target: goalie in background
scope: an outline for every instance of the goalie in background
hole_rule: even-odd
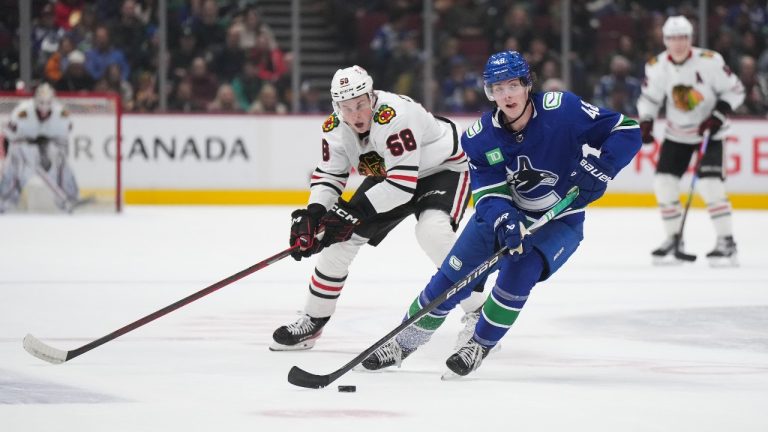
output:
[[[67,111],[55,98],[54,89],[45,82],[37,88],[33,98],[21,102],[12,111],[9,121],[3,125],[3,133],[8,141],[8,148],[0,179],[0,212],[12,211],[49,212],[60,210],[71,212],[78,202],[79,190],[75,177],[66,160],[68,138],[72,125]]]

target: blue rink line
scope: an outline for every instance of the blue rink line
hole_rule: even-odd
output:
[[[0,368],[0,404],[7,405],[56,404],[71,403],[88,404],[109,403],[128,402],[127,400],[78,388],[30,378]]]

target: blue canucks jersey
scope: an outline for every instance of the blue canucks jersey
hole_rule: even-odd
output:
[[[552,207],[566,194],[571,185],[569,179],[577,161],[588,154],[599,154],[600,159],[610,164],[617,172],[629,163],[641,146],[637,121],[620,114],[589,104],[571,92],[532,93],[533,115],[523,130],[514,133],[502,126],[503,118],[499,109],[486,113],[462,134],[461,144],[469,159],[472,190],[477,216],[482,219],[486,209],[499,204],[498,199],[507,200],[532,222]],[[571,225],[583,222],[584,214],[582,209],[568,209],[558,217]]]

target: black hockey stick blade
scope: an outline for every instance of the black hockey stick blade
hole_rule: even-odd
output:
[[[346,371],[339,373],[341,370],[328,375],[316,375],[306,371],[294,365],[289,372],[288,377],[289,383],[301,387],[316,389],[320,389],[328,386],[332,382],[334,381]]]
[[[505,246],[479,265],[473,270],[413,315],[339,369],[327,375],[312,374],[294,365],[290,370],[288,376],[289,383],[300,387],[318,389],[326,387],[337,379],[351,370],[406,328],[433,310],[457,292],[475,280],[483,276],[489,271],[494,268],[503,255],[510,253],[509,249]],[[530,233],[534,232],[568,207],[579,194],[578,187],[574,186],[568,192],[564,198],[529,227]]]
[[[673,253],[675,258],[681,261],[690,262],[695,262],[698,257],[695,255],[686,253],[682,251],[680,247],[681,241],[681,235],[677,235],[675,243]],[[690,196],[689,199],[690,201]]]
[[[690,262],[694,262],[697,260],[697,256],[692,254],[688,254],[682,251],[677,248],[675,248],[674,253],[675,258],[682,261]]]
[[[243,278],[280,260],[286,257],[299,247],[298,242],[296,244],[264,260],[234,274],[188,296],[137,320],[111,333],[73,350],[65,351],[49,346],[30,334],[26,335],[23,341],[23,346],[26,351],[35,357],[53,364],[59,364],[64,363],[80,355],[104,344],[163,316]]]

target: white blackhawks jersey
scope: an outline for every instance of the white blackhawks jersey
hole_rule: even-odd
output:
[[[51,107],[51,113],[46,119],[40,120],[36,111],[33,100],[29,99],[18,104],[11,113],[9,121],[3,126],[3,130],[10,143],[25,142],[33,141],[40,136],[44,136],[53,142],[63,144],[67,142],[68,136],[71,129],[71,120],[68,113],[61,104],[54,102]]]
[[[642,88],[642,93],[638,101],[638,111],[640,120],[652,119],[656,117],[666,96],[665,108],[667,123],[665,137],[676,142],[695,144],[701,143],[701,137],[698,133],[698,125],[710,116],[717,102],[721,100],[728,103],[734,110],[742,104],[745,96],[744,87],[738,78],[728,67],[719,53],[701,48],[693,47],[690,56],[681,64],[674,64],[666,51],[649,60],[645,67],[645,78]],[[730,125],[727,121],[712,139],[721,139]]]
[[[435,117],[418,103],[407,97],[383,91],[375,91],[376,101],[373,111],[372,126],[368,134],[358,134],[334,113],[327,118],[322,127],[322,158],[312,176],[309,203],[318,203],[328,208],[332,207],[344,189],[349,174],[354,167],[361,175],[384,177],[383,181],[368,190],[366,196],[378,214],[386,212],[407,202],[413,197],[418,179],[446,170],[461,172],[468,171],[467,159],[458,142],[459,130],[454,131],[451,123]]]

